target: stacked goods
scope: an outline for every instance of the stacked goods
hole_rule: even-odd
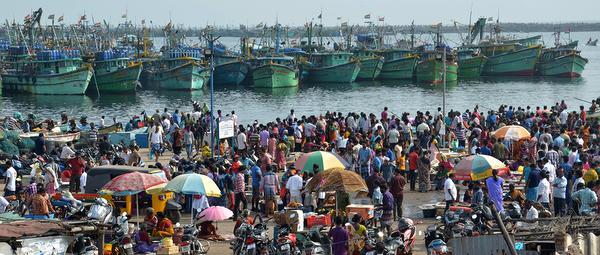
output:
[[[55,60],[66,59],[67,57],[64,53],[63,51],[55,50],[43,50],[37,52],[36,55],[37,60],[42,61],[50,61]]]
[[[10,42],[6,40],[0,40],[0,50],[5,51],[9,50],[10,46]]]
[[[80,50],[66,49],[65,50],[61,50],[62,55],[66,57],[67,58],[80,58],[81,56]]]
[[[27,48],[24,46],[10,46],[8,49],[9,56],[10,55],[26,55],[27,53]]]
[[[116,49],[118,50],[108,50],[97,52],[96,52],[95,56],[95,60],[98,61],[102,61],[120,58],[127,58],[127,52],[128,51]]]

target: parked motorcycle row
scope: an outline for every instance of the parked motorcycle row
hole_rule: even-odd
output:
[[[425,235],[425,244],[429,255],[448,254],[448,250],[447,243],[450,239],[468,236],[477,236],[491,233],[493,216],[489,206],[481,205],[470,209],[471,210],[448,211],[442,216],[437,217],[438,222],[436,224],[428,226]],[[520,218],[520,214],[515,216],[515,218]],[[518,207],[517,211],[521,209]]]
[[[259,221],[254,220],[255,224],[250,224],[244,220],[235,232],[236,239],[230,243],[233,254],[242,254],[246,255],[263,254],[292,255],[326,255],[331,254],[331,241],[324,227],[320,226],[316,226],[312,228],[306,233],[293,233],[288,225],[281,225],[277,226],[276,236],[271,239],[268,233],[267,221],[263,222],[259,215]],[[360,254],[371,255],[403,255],[412,254],[416,236],[415,227],[411,219],[405,218],[401,218],[398,225],[398,229],[385,235],[380,228],[372,226],[370,222],[366,222],[367,232],[367,238],[361,241],[360,250]]]

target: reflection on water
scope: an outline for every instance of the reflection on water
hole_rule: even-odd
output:
[[[299,87],[285,87],[281,88],[252,88],[252,91],[257,92],[255,93],[263,94],[268,96],[281,97],[293,96],[297,94],[299,90]]]

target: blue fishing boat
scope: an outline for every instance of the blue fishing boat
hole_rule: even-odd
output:
[[[238,85],[242,83],[245,79],[249,71],[249,65],[241,57],[235,56],[226,56],[215,56],[214,61],[215,61],[214,80],[215,85]]]

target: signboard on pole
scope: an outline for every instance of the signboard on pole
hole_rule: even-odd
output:
[[[228,117],[224,118],[222,118],[219,122],[218,126],[219,126],[218,132],[219,136],[219,139],[228,138],[232,137],[235,135],[234,130],[234,122],[232,118]]]

